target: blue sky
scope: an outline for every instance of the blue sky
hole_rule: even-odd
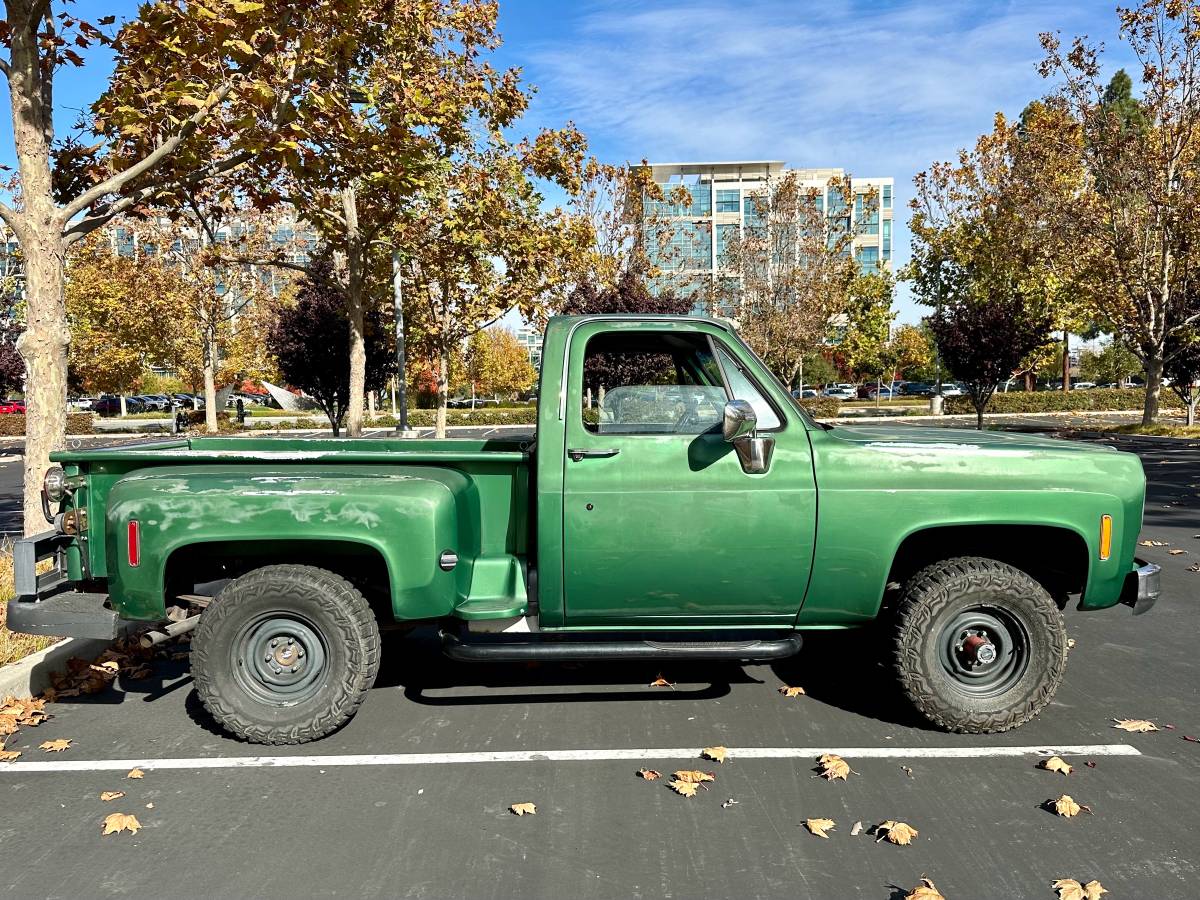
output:
[[[835,0],[641,0],[501,0],[501,29],[505,41],[495,64],[521,67],[538,92],[526,121],[529,130],[573,120],[588,136],[592,152],[609,162],[747,159],[780,159],[794,166],[840,166],[857,175],[896,177],[896,262],[908,259],[907,205],[913,175],[937,159],[948,158],[989,127],[996,110],[1013,115],[1048,87],[1036,73],[1040,32],[1061,30],[1066,38],[1080,33],[1107,44],[1106,71],[1129,65],[1127,54],[1116,38],[1115,2],[942,0],[917,2],[839,2]],[[111,64],[104,54],[92,54],[84,70],[62,73],[58,89],[60,129],[65,129],[102,86]],[[137,5],[129,0],[78,0],[77,9],[83,15],[133,14]],[[0,119],[0,163],[13,163],[7,108]],[[901,321],[915,321],[921,313],[902,288],[898,303]]]

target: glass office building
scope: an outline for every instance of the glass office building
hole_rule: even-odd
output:
[[[650,164],[653,181],[663,189],[664,200],[648,200],[644,205],[645,217],[669,223],[665,235],[658,235],[655,229],[646,229],[647,253],[660,272],[651,289],[671,292],[694,299],[694,314],[706,314],[709,296],[739,277],[730,267],[726,251],[731,242],[759,223],[760,203],[755,201],[773,181],[794,172],[803,187],[816,192],[816,202],[835,227],[854,228],[853,253],[863,272],[891,271],[894,198],[893,177],[851,178],[852,202],[828,183],[847,177],[844,168],[788,169],[783,161],[734,161],[730,162],[659,163]],[[868,204],[865,199],[873,194],[876,202]],[[716,310],[729,315],[733,310]]]

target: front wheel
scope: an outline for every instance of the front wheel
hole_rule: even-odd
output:
[[[268,744],[297,744],[323,737],[344,724],[356,711],[376,678],[380,656],[380,636],[373,612],[362,594],[343,578],[327,570],[299,565],[276,565],[260,568],[230,582],[203,613],[192,640],[192,670],[198,694],[207,710],[224,729],[247,741]]]
[[[895,664],[902,688],[919,713],[947,731],[970,733],[1002,732],[1020,726],[1036,716],[1050,702],[1063,678],[1067,656],[1067,637],[1061,612],[1047,591],[1026,573],[1007,564],[985,558],[965,557],[939,562],[917,573],[906,586],[896,613]]]

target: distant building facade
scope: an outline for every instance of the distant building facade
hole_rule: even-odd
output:
[[[530,362],[535,368],[540,371],[542,352],[543,332],[529,325],[523,325],[516,329],[516,338],[526,352]]]
[[[645,214],[671,223],[669,244],[660,247],[650,243],[647,249],[652,263],[662,272],[651,288],[695,298],[694,314],[706,313],[705,300],[717,286],[718,279],[737,278],[727,265],[726,250],[732,239],[740,237],[759,209],[754,198],[763,195],[772,182],[794,171],[803,187],[816,191],[821,210],[854,231],[852,252],[864,273],[892,270],[894,177],[850,178],[853,199],[840,197],[840,191],[829,189],[830,180],[846,178],[844,168],[788,169],[783,161],[711,162],[657,163],[649,165],[653,181],[662,187],[666,200],[645,202]],[[691,204],[672,201],[671,191],[682,183],[691,195]],[[875,204],[864,203],[872,192],[875,196]]]

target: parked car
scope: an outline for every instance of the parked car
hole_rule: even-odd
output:
[[[1095,382],[1087,381],[1079,381],[1072,384],[1072,388],[1083,390],[1095,388],[1099,386]]]
[[[833,385],[825,389],[821,394],[826,397],[843,401],[847,401],[857,399],[857,395],[854,389],[843,385]]]
[[[67,402],[70,409],[76,411],[87,411],[91,410],[96,398],[88,397],[77,397],[75,398],[69,398]]]
[[[0,400],[0,414],[25,414],[26,408],[23,400]]]
[[[901,387],[899,391],[900,395],[906,397],[922,397],[929,396],[934,390],[937,385],[925,382],[906,382]]]
[[[891,400],[894,396],[898,394],[898,389],[894,389],[886,385],[880,386],[872,386],[868,388],[867,395],[868,399],[874,400],[878,399],[883,400]]]
[[[810,388],[805,388],[801,389],[792,390],[792,396],[798,399],[814,399],[819,397],[820,395],[817,390]]]
[[[93,402],[92,411],[103,416],[121,415],[121,410],[120,396],[106,395]],[[137,397],[126,397],[125,409],[127,413],[137,413],[145,410],[144,403]]]
[[[198,410],[204,408],[204,402],[203,397],[186,393],[177,393],[171,395],[172,399],[178,401],[178,408]]]
[[[380,644],[380,624],[432,623],[453,660],[498,661],[640,659],[659,666],[681,658],[768,661],[797,654],[806,630],[866,626],[886,610],[890,666],[907,701],[936,727],[955,732],[1006,732],[1047,711],[1066,670],[1068,635],[1059,603],[1069,603],[1071,617],[1124,603],[1143,613],[1160,595],[1160,567],[1134,559],[1147,489],[1139,457],[1105,446],[1011,433],[844,426],[826,430],[799,411],[730,324],[692,317],[551,318],[546,329],[536,440],[442,441],[222,438],[58,451],[44,485],[52,527],[14,545],[16,597],[6,610],[13,631],[111,639],[134,623],[167,628],[168,606],[193,600],[193,615],[169,625],[172,634],[191,633],[191,672],[198,698],[217,724],[243,739],[266,744],[308,742],[337,731],[369,696],[383,656],[404,648]],[[587,360],[611,353],[670,356],[672,385],[646,384],[646,374],[609,387],[601,416],[588,416],[583,383]],[[848,665],[875,672],[877,644],[864,636]],[[1073,713],[1098,718],[1114,712],[1077,692]],[[679,417],[666,395],[669,389],[695,401]],[[629,392],[628,410],[608,400]],[[660,391],[671,415],[658,417]]]
[[[952,397],[963,396],[965,392],[961,386],[955,382],[942,382],[941,395],[944,397]]]

